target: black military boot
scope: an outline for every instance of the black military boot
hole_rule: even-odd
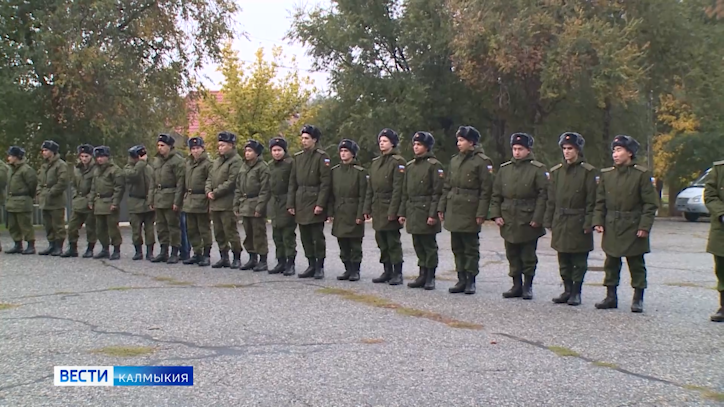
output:
[[[249,260],[239,269],[244,270],[251,270],[258,264],[257,255],[258,254],[254,253],[249,252]]]
[[[95,243],[88,243],[87,246],[86,250],[83,255],[82,258],[92,258],[95,245]]]
[[[424,287],[425,290],[434,290],[435,288],[435,276],[436,268],[426,268],[426,277]]]
[[[62,249],[64,242],[64,240],[57,240],[55,244],[53,251],[51,251],[50,255],[53,256],[57,257],[62,255]]]
[[[468,295],[470,295],[475,294],[476,290],[476,286],[475,284],[476,280],[476,276],[471,273],[468,273],[464,293]]]
[[[351,272],[351,262],[344,261],[343,264],[345,268],[345,272],[343,274],[336,277],[339,281],[349,280]]]
[[[16,241],[11,249],[6,251],[6,254],[18,254],[22,253],[23,249],[22,241]]]
[[[720,298],[720,307],[718,311],[713,315],[709,319],[713,322],[724,322],[724,292],[719,292]]]
[[[169,246],[167,245],[162,244],[160,249],[160,253],[151,260],[151,262],[156,263],[167,262],[169,258],[168,253]]]
[[[513,286],[507,291],[501,295],[505,298],[515,298],[523,296],[522,278],[521,274],[511,278],[514,280],[513,281]]]
[[[63,258],[78,257],[79,253],[78,252],[78,247],[77,242],[69,242],[69,248],[59,256]]]
[[[36,253],[35,246],[35,241],[29,241],[28,240],[26,249],[21,252],[24,255],[31,255]]]
[[[208,246],[203,249],[203,252],[197,264],[201,267],[206,267],[210,265],[210,256],[211,248],[212,247]]]
[[[552,299],[553,303],[560,304],[567,303],[567,302],[571,296],[572,292],[572,286],[573,284],[571,280],[565,279],[563,280],[564,288],[564,292],[560,295],[559,296]]]
[[[229,256],[229,251],[220,250],[219,252],[221,257],[222,258],[211,266],[211,267],[216,269],[217,268],[228,268],[230,267]]]
[[[46,256],[51,254],[54,250],[56,243],[55,241],[49,241],[48,247],[44,250],[38,252],[38,255]]]
[[[118,246],[114,246],[114,249],[112,254],[110,255],[109,260],[119,260],[120,258],[120,245],[116,245]]]
[[[252,269],[255,272],[261,272],[266,271],[268,270],[267,255],[259,255],[259,261],[257,265]]]
[[[636,313],[642,313],[644,310],[644,289],[636,288],[634,290],[634,295],[632,301],[631,312]]]
[[[454,286],[449,288],[448,292],[454,294],[459,293],[463,293],[467,284],[467,281],[468,273],[459,271],[457,274],[458,278],[458,282]]]
[[[171,254],[168,258],[166,262],[168,264],[175,264],[179,262],[179,247],[173,246],[171,250]]]
[[[143,258],[143,246],[141,245],[134,245],[135,252],[132,258],[132,260],[136,261],[144,259]]]
[[[110,252],[109,254],[108,246],[102,246],[102,250],[93,257],[95,259],[106,259],[110,257]]]
[[[600,302],[595,304],[596,309],[612,309],[617,308],[617,286],[607,286],[607,294],[605,298]]]
[[[527,300],[532,300],[533,298],[533,291],[532,287],[533,283],[533,276],[524,275],[524,279],[523,288],[522,299]]]
[[[403,263],[393,264],[393,270],[391,278],[389,282],[389,285],[399,285],[403,284],[403,272],[402,274]]]
[[[145,259],[152,262],[154,257],[153,255],[154,249],[155,244],[149,244],[151,245],[146,245],[146,254]]]
[[[581,304],[581,293],[583,281],[579,282],[576,282],[572,283],[571,295],[567,302],[567,304],[573,306],[577,306]]]
[[[309,265],[307,269],[303,272],[298,275],[298,278],[310,278],[314,276],[317,262],[315,258],[308,258]]]
[[[231,263],[230,268],[235,269],[239,269],[241,266],[241,251],[237,252],[233,252],[233,259]]]
[[[295,257],[288,257],[287,259],[287,263],[286,263],[283,275],[286,276],[291,276],[296,274],[295,267]]]
[[[277,265],[273,268],[268,271],[269,274],[278,274],[283,273],[286,267],[286,258],[281,257],[283,258],[277,258]]]
[[[361,263],[357,262],[350,262],[351,271],[349,277],[349,281],[359,281],[360,279],[360,269]]]
[[[316,264],[315,270],[313,275],[314,279],[323,279],[324,277],[324,265],[325,259],[323,258],[318,258]]]
[[[371,281],[374,283],[385,283],[389,282],[392,276],[393,267],[391,263],[387,262],[383,263],[384,271],[378,278],[375,278]]]
[[[419,274],[417,278],[413,281],[406,285],[410,288],[421,288],[425,285],[427,269],[424,267],[420,267],[419,270]]]
[[[200,260],[202,255],[198,252],[194,252],[193,256],[191,256],[187,259],[182,261],[182,264],[187,265],[189,265],[198,264]]]

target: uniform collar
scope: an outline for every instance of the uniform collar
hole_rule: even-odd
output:
[[[584,162],[584,159],[579,155],[575,161],[571,163],[569,163],[564,159],[562,163],[564,168],[568,168],[577,166]]]
[[[534,160],[535,158],[533,152],[530,152],[529,155],[524,158],[520,159],[515,159],[514,157],[510,160],[512,163],[517,165],[518,164],[529,162]]]
[[[427,151],[427,152],[423,154],[418,156],[416,154],[415,159],[416,161],[420,160],[424,160],[430,158],[435,158],[435,156],[431,151]]]

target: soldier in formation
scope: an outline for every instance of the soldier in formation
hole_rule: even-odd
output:
[[[251,270],[258,272],[268,270],[267,258],[268,252],[268,242],[266,230],[266,208],[269,197],[269,168],[266,162],[259,158],[263,151],[263,145],[255,140],[248,140],[244,147],[244,160],[237,178],[237,184],[234,199],[234,206],[237,216],[242,217],[245,234],[244,247],[249,254],[249,260],[239,268],[243,270]]]
[[[5,163],[0,161],[0,207],[3,207],[5,204],[5,192],[7,185],[8,178],[10,169]],[[2,252],[2,246],[0,243],[0,252]]]
[[[157,144],[157,154],[153,164],[156,189],[152,206],[156,213],[156,223],[157,235],[161,248],[160,252],[151,262],[165,262],[169,264],[179,263],[179,250],[181,242],[181,234],[179,214],[182,209],[185,183],[185,166],[183,160],[174,149],[175,139],[167,134],[159,134]],[[171,254],[169,257],[169,247],[171,247]]]
[[[209,213],[209,204],[205,188],[209,173],[212,165],[205,150],[203,138],[193,137],[188,140],[188,146],[191,154],[186,158],[185,169],[185,191],[183,205],[186,218],[188,239],[194,255],[183,261],[183,264],[190,265],[196,264],[201,267],[210,265],[210,255],[212,244],[211,227]]]
[[[287,211],[287,198],[289,182],[292,169],[293,160],[288,153],[288,142],[282,137],[275,137],[270,140],[269,146],[272,158],[268,165],[270,172],[269,182],[270,186],[270,197],[269,214],[272,224],[272,236],[276,251],[277,265],[269,270],[269,274],[277,274],[282,273],[286,276],[295,275],[296,239],[296,225],[294,216]]]
[[[68,225],[67,231],[69,246],[67,250],[60,256],[64,258],[78,257],[78,241],[80,228],[85,224],[87,245],[83,258],[92,258],[95,245],[97,241],[96,233],[95,218],[88,205],[92,185],[95,163],[92,156],[93,152],[93,146],[88,144],[82,144],[77,147],[78,161],[75,167],[72,182],[72,210]]]
[[[143,260],[142,250],[145,242],[146,250],[146,260],[152,261],[155,242],[154,222],[155,218],[155,212],[152,208],[155,190],[154,173],[148,162],[148,154],[146,148],[142,145],[136,145],[128,150],[128,161],[123,170],[128,196],[127,204],[132,232],[132,242],[136,251],[131,260]]]
[[[47,140],[41,144],[41,154],[44,159],[38,174],[38,180],[37,201],[42,212],[42,217],[49,245],[45,250],[38,252],[39,255],[46,255],[61,256],[66,233],[65,224],[66,192],[69,182],[69,173],[66,162],[60,159],[59,146],[55,141]]]
[[[8,229],[14,242],[14,247],[6,252],[8,254],[35,254],[35,238],[32,220],[33,198],[36,194],[37,182],[37,173],[27,162],[25,156],[26,152],[23,148],[16,146],[11,146],[8,151],[8,156],[7,160],[10,167],[10,172],[7,183],[8,197],[6,203],[6,211],[8,215]],[[23,241],[27,242],[27,247],[23,250]]]
[[[96,232],[103,249],[93,257],[97,259],[105,259],[116,260],[120,259],[120,247],[122,243],[122,236],[118,225],[119,221],[120,206],[125,190],[125,182],[123,171],[111,160],[111,149],[107,146],[94,147],[94,157],[96,161],[96,166],[93,177],[89,207],[93,212],[96,219]],[[113,245],[114,249],[112,255],[109,251],[109,245]]]
[[[716,322],[724,322],[724,215],[724,161],[718,161],[713,163],[712,169],[705,183],[704,199],[708,210],[711,215],[710,230],[708,238],[707,252],[712,254],[714,258],[714,268],[717,279],[717,284],[716,288],[719,293],[719,301],[720,307],[716,313],[710,317],[711,321]]]

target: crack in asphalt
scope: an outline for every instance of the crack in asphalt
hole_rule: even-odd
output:
[[[48,379],[53,378],[54,374],[49,374],[51,375],[46,375],[28,382],[26,382],[14,384],[4,386],[0,386],[0,391],[8,390],[11,389],[24,386],[35,384],[42,382]]]

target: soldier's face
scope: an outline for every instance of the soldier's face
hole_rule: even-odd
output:
[[[460,152],[464,152],[472,149],[473,148],[473,144],[468,140],[462,137],[457,137],[457,146]]]
[[[352,160],[353,156],[351,152],[347,149],[345,148],[343,148],[339,150],[340,159],[344,162],[348,162]]]
[[[89,164],[92,158],[90,154],[85,153],[81,153],[79,156],[79,158],[82,164],[87,165]]]
[[[54,153],[51,151],[47,149],[41,149],[41,154],[44,159],[48,159],[52,157]]]
[[[219,141],[218,144],[218,152],[222,155],[224,155],[231,151],[232,147],[233,149],[233,144],[221,141]]]
[[[104,156],[98,156],[100,157],[96,157],[96,160],[97,164],[102,165],[106,164],[108,162],[109,158],[110,157]]]
[[[170,151],[170,146],[162,142],[158,142],[157,145],[157,149],[158,153],[164,156],[168,155],[168,154]]]
[[[244,150],[245,158],[247,160],[252,160],[258,157],[257,153],[250,147],[246,147]]]
[[[7,161],[9,164],[13,164],[17,162],[18,160],[19,159],[15,156],[10,155],[7,157]]]
[[[512,145],[512,153],[514,158],[517,159],[522,159],[526,157],[530,154],[530,150],[522,146],[518,145],[514,145],[513,147]]]
[[[383,136],[379,138],[379,142],[378,142],[380,150],[383,153],[391,150],[392,148],[392,144],[389,138],[385,136]]]
[[[562,149],[564,158],[567,162],[571,162],[575,161],[578,157],[578,150],[573,146],[569,144],[562,145]]]
[[[271,154],[274,160],[279,160],[283,159],[284,155],[284,149],[278,146],[275,146],[271,148]]]
[[[315,144],[315,140],[307,133],[303,133],[300,137],[301,141],[301,144],[304,149],[308,149],[312,148]]]
[[[613,160],[616,165],[626,164],[631,161],[632,157],[631,153],[623,147],[619,146],[615,146],[613,150],[612,155]]]
[[[426,153],[427,151],[427,146],[421,142],[415,141],[413,144],[413,151],[415,155],[422,155]]]
[[[196,159],[198,159],[204,151],[204,148],[199,146],[193,146],[195,147],[191,147],[190,151],[192,156]]]

